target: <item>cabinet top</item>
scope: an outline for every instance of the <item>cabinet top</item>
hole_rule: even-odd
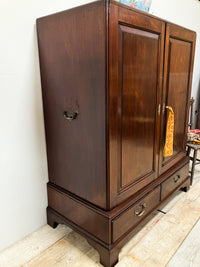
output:
[[[39,18],[40,19],[54,15],[58,15],[63,12],[67,12],[67,14],[72,14],[77,11],[94,5],[105,4],[108,9],[110,5],[115,5],[119,7],[120,8],[127,9],[127,12],[133,12],[133,14],[134,16],[134,13],[138,13],[144,16],[152,18],[166,23],[176,25],[176,26],[186,30],[190,31],[190,33],[194,35],[194,40],[196,37],[196,32],[192,30],[181,26],[166,20],[162,18],[156,16],[144,11],[142,11],[126,4],[119,2],[119,0],[94,0],[93,2],[83,5],[79,6],[66,10],[62,11],[52,14]],[[123,0],[126,1],[127,1],[127,4],[129,0]],[[108,14],[106,11],[105,15]]]
[[[159,17],[151,14],[147,12],[143,11],[140,10],[128,5],[118,2],[118,0],[102,0],[106,3],[117,5],[117,6],[125,8],[133,12],[142,14],[148,17],[150,17],[161,21],[166,23],[176,25],[178,27],[182,27],[180,28],[185,29],[189,31],[194,34],[194,38],[196,38],[196,32],[192,30],[182,26],[175,23],[173,23],[169,21]]]

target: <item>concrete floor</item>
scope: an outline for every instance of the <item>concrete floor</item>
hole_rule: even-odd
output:
[[[152,220],[135,235],[130,240],[122,249],[119,256],[119,261],[116,267],[141,266],[151,267],[156,266],[160,267],[164,266],[171,267],[200,267],[200,171],[200,166],[196,166],[195,176],[193,185],[188,193],[178,192],[174,198],[166,205],[162,208],[162,212],[157,213]],[[68,227],[60,224],[55,230],[47,225],[0,253],[0,267],[14,267],[18,266],[31,267],[93,267],[102,266],[99,262],[99,256],[96,250],[91,247],[83,237],[73,231]]]

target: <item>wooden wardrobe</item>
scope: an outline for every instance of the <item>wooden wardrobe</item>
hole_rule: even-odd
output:
[[[66,224],[84,236],[88,241],[100,254],[100,261],[105,266],[112,266],[118,261],[118,253],[127,240],[141,225],[145,223],[155,210],[177,190],[182,189],[189,190],[190,180],[188,169],[188,158],[185,151],[189,104],[192,78],[196,34],[192,31],[111,0],[107,1],[99,0],[92,3],[38,19],[37,24],[42,90],[49,176],[48,189],[48,205],[47,212],[48,224],[55,228],[60,223]],[[163,157],[163,149],[165,141],[168,112],[165,106],[172,106],[174,113],[174,154],[169,157]]]

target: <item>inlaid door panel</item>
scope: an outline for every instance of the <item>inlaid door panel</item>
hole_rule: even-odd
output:
[[[164,69],[165,75],[163,93],[162,123],[161,151],[160,154],[160,173],[162,173],[166,170],[184,157],[185,157],[186,136],[188,121],[188,112],[190,96],[191,82],[192,73],[193,57],[195,33],[190,32],[190,35],[188,35],[188,31],[172,24],[168,24],[166,31],[165,67]],[[171,106],[174,112],[174,129],[173,154],[169,157],[163,157],[163,151],[165,140],[167,119],[168,117],[168,112],[165,106]]]
[[[110,82],[109,101],[110,107],[109,111],[110,125],[109,131],[110,135],[110,173],[111,207],[138,191],[156,178],[158,174],[159,132],[159,124],[160,122],[159,109],[161,101],[162,69],[163,60],[162,55],[163,49],[164,23],[147,17],[137,13],[132,14],[132,12],[112,5],[111,7],[110,32],[110,67],[109,74]]]

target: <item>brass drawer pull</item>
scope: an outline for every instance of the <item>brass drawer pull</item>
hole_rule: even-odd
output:
[[[174,182],[177,183],[181,177],[179,176],[181,175],[176,175],[178,176],[174,177]]]
[[[72,112],[64,111],[63,114],[65,118],[66,119],[70,121],[71,121],[77,118],[78,114],[77,110],[76,112]]]
[[[136,211],[135,209],[135,215],[139,217],[143,215],[145,212],[146,206],[145,202],[144,204],[140,204],[140,205],[142,208],[142,210],[140,211]]]

